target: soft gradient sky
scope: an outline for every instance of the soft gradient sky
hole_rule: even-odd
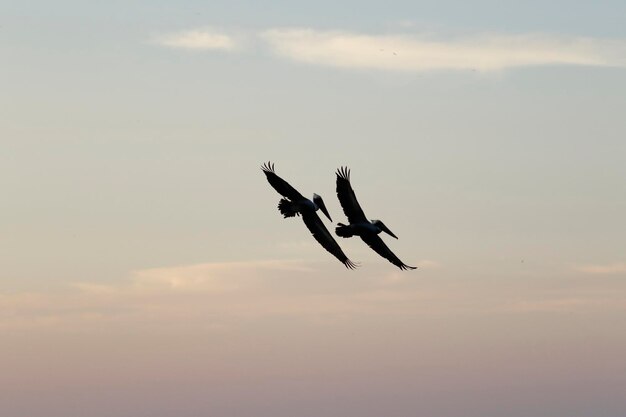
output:
[[[346,417],[617,417],[626,415],[626,117],[626,3],[622,1],[347,1],[343,2],[149,1],[61,1],[0,1],[0,410],[2,417],[248,417],[337,416]],[[343,164],[352,168],[352,183],[368,216],[382,219],[401,239],[384,239],[403,261],[420,269],[402,273],[355,239],[339,241],[348,256],[363,266],[350,272],[315,243],[299,220],[283,220],[275,208],[279,198],[258,167],[272,159],[279,174],[306,195],[321,193],[335,222],[345,220],[334,192],[335,169]]]

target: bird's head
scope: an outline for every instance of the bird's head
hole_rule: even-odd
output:
[[[394,233],[390,231],[390,229],[386,227],[386,226],[382,221],[378,220],[372,220],[372,224],[373,224],[381,230],[393,237],[397,239],[399,238],[394,234]]]
[[[332,220],[330,216],[322,198],[322,197],[317,194],[313,194],[313,198],[312,199],[314,203],[325,215],[332,223]]]

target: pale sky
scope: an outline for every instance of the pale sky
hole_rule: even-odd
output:
[[[189,417],[306,416],[377,417],[618,417],[626,415],[626,140],[626,5],[623,1],[553,2],[436,1],[344,2],[147,1],[117,2],[0,2],[0,190],[0,415],[8,417]],[[316,243],[299,219],[282,219],[276,208],[280,196],[269,186],[259,166],[274,161],[277,173],[305,195],[322,194],[335,223],[346,220],[335,194],[335,169],[344,165],[352,169],[352,184],[367,216],[383,220],[400,239],[383,238],[393,251],[416,271],[400,271],[355,238],[338,240],[348,257],[362,265],[350,272]]]

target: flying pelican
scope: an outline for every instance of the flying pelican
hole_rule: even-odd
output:
[[[335,230],[336,234],[341,237],[346,238],[357,235],[370,247],[380,255],[388,260],[393,264],[403,270],[414,269],[417,268],[405,264],[390,250],[378,235],[382,231],[397,239],[397,236],[388,229],[381,220],[376,220],[369,221],[366,217],[358,202],[350,183],[350,170],[346,167],[342,167],[337,170],[336,187],[337,194],[343,210],[349,221],[349,226],[339,223]]]
[[[312,200],[307,199],[283,179],[276,175],[273,164],[269,162],[262,166],[262,170],[266,176],[269,183],[276,191],[284,197],[279,201],[278,208],[284,218],[297,216],[301,215],[304,222],[315,239],[329,252],[342,262],[346,268],[353,269],[358,265],[348,259],[329,231],[327,229],[320,218],[316,213],[319,208],[332,223],[332,220],[321,197],[317,194],[313,194]]]

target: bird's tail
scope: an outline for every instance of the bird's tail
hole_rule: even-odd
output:
[[[348,238],[354,235],[350,226],[342,224],[343,223],[338,223],[337,227],[335,229],[336,235],[345,238]]]
[[[295,207],[294,203],[284,198],[279,201],[278,208],[280,212],[283,216],[285,218],[289,217],[293,217],[299,214],[296,207]]]

